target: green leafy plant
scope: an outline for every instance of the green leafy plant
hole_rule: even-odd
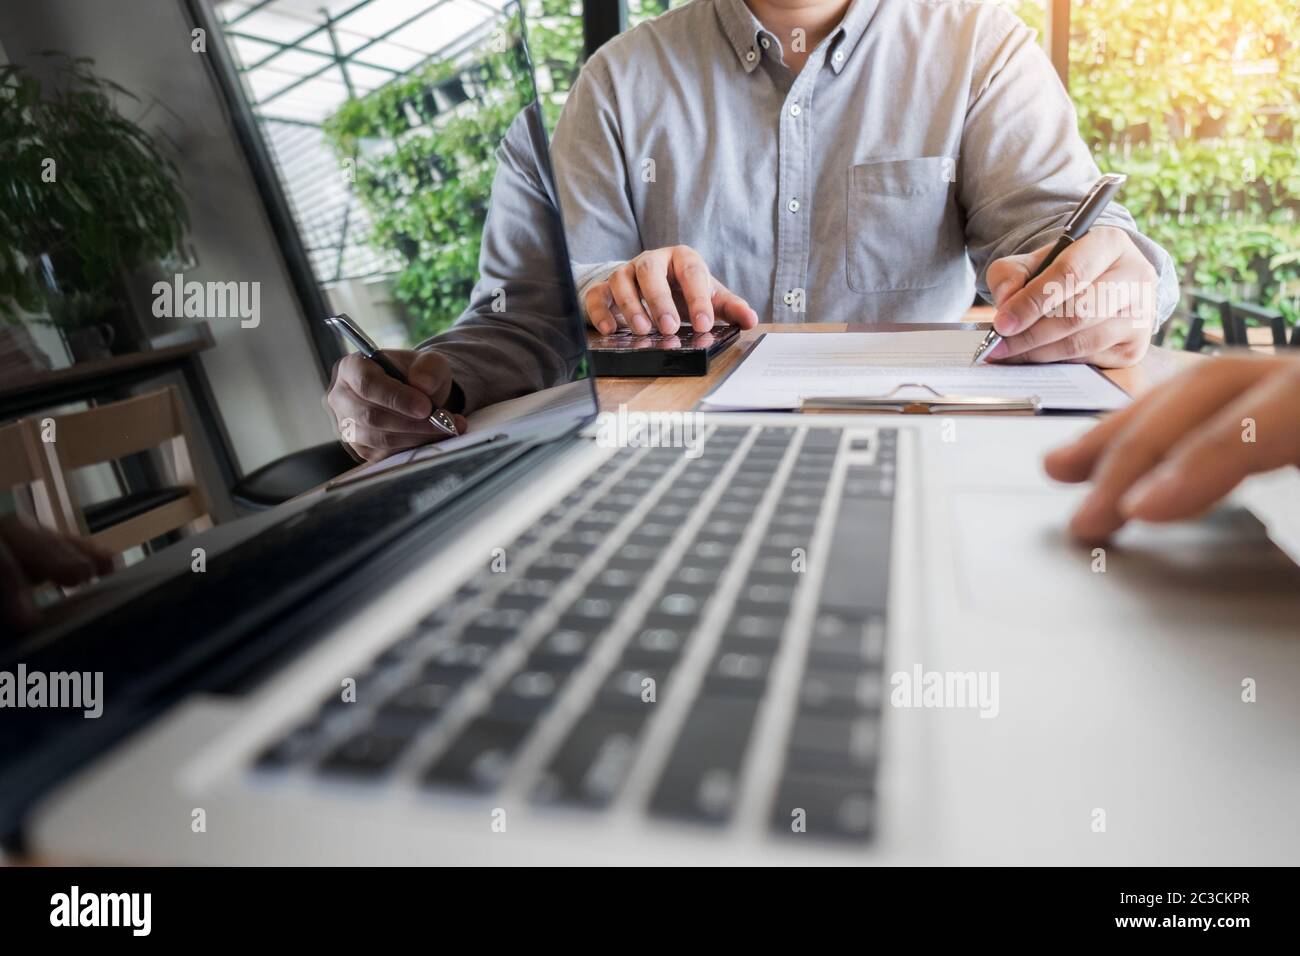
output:
[[[179,246],[189,222],[176,166],[142,128],[116,112],[115,96],[137,101],[132,93],[92,72],[92,60],[51,53],[57,81],[47,87],[21,65],[0,66],[0,318],[15,319],[17,306],[29,312],[48,311],[53,321],[72,325],[91,324],[104,304],[116,300],[116,284],[122,272],[166,255]]]

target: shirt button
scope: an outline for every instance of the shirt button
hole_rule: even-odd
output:
[[[756,57],[755,51],[751,50],[746,53],[745,58],[747,62],[753,62]]]
[[[797,104],[792,104],[789,110],[790,115],[794,117],[798,117],[802,112],[801,107]]]
[[[834,53],[832,58],[834,62],[839,63],[843,62],[845,55],[842,51],[837,51]]]
[[[795,213],[799,211],[800,207],[800,202],[796,199],[791,199],[788,204],[788,208],[791,213]]]
[[[766,50],[770,48],[770,40],[764,36],[760,41],[761,46]]]
[[[788,305],[793,303],[794,299],[794,292],[788,292],[784,294],[783,299],[784,303]]]

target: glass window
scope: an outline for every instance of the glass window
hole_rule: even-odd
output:
[[[296,0],[229,0],[214,4],[227,43],[239,69],[244,92],[263,134],[317,279],[334,309],[350,313],[381,345],[405,348],[447,327],[462,312],[476,278],[481,228],[495,166],[492,148],[518,107],[501,101],[481,81],[482,57],[506,0],[324,0],[309,4]],[[530,0],[524,4],[548,120],[553,124],[581,62],[583,32],[580,0]]]

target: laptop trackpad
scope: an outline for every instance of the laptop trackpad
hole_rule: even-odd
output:
[[[1300,570],[1267,537],[1261,524],[1248,511],[1237,507],[1224,507],[1198,521],[1161,526],[1133,524],[1102,548],[1076,543],[1065,530],[1068,517],[1083,498],[1080,488],[1018,488],[1001,491],[988,489],[957,491],[949,500],[957,593],[964,608],[1017,624],[1029,620],[1098,624],[1104,621],[1132,624],[1157,614],[1164,626],[1203,629],[1210,620],[1222,627],[1229,620],[1281,623],[1300,619]]]

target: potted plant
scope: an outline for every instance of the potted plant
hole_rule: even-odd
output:
[[[75,360],[104,356],[114,341],[129,338],[131,330],[121,284],[123,273],[168,255],[179,247],[189,221],[177,169],[146,131],[117,112],[114,97],[138,98],[93,72],[89,59],[46,53],[55,62],[54,82],[44,84],[21,65],[0,66],[0,320],[16,321],[21,311],[44,314],[62,333]]]

